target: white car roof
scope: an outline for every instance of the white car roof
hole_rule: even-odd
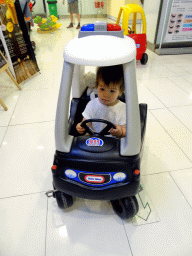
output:
[[[89,66],[109,66],[123,64],[131,61],[136,58],[136,46],[134,40],[126,36],[123,38],[113,36],[103,35],[95,35],[79,38],[74,38],[65,46],[64,51],[64,57],[65,61],[73,64]]]

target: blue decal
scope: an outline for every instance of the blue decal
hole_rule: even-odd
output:
[[[98,138],[90,138],[86,140],[86,144],[87,146],[91,146],[95,147],[96,146],[101,146],[99,147],[103,146],[104,143],[102,139]]]
[[[124,173],[110,172],[94,172],[96,173],[91,172],[76,170],[71,170],[69,171],[73,171],[78,175],[75,177],[70,177],[66,175],[66,171],[68,170],[65,170],[64,173],[69,179],[80,183],[85,184],[88,186],[95,187],[106,187],[106,188],[112,185],[120,183],[124,181],[127,177],[128,176]],[[123,180],[118,177],[120,174],[124,174],[125,176]],[[83,178],[80,177],[81,174],[83,174]],[[107,177],[108,175],[109,180],[107,182]],[[107,176],[105,176],[106,174]]]
[[[136,48],[140,48],[140,44],[136,44]]]

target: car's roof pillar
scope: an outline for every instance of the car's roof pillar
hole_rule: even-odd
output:
[[[61,83],[59,94],[59,98],[58,99],[56,116],[55,127],[55,136],[56,150],[63,152],[70,152],[71,147],[72,143],[73,137],[68,134],[69,129],[68,128],[69,108],[70,103],[70,99],[71,87],[74,69],[74,64],[70,63],[69,63],[64,60],[64,64],[63,69]]]
[[[140,114],[138,100],[136,74],[135,59],[130,62],[123,64],[124,74],[125,89],[126,109],[126,137],[121,139],[120,155],[124,156],[129,156],[139,154],[141,146],[141,133]]]

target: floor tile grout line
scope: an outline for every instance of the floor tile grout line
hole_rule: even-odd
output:
[[[180,169],[173,171],[169,171],[158,173],[150,174],[146,175],[142,175],[145,176],[145,177],[147,176],[158,175],[164,173],[164,174],[166,173],[170,175],[176,185],[183,196],[191,208],[192,208],[192,207],[181,190],[179,186],[176,182],[172,175],[171,176],[171,172],[181,171],[184,170],[182,171],[187,170],[192,168],[186,168],[184,169]],[[158,211],[157,211],[155,206],[154,203],[153,203],[153,207],[154,207],[161,222],[161,220],[159,216]],[[149,197],[152,202],[153,202],[148,192],[146,188],[145,188]],[[151,224],[155,224],[153,223],[148,223]],[[141,177],[142,180],[142,176]]]
[[[171,71],[176,74],[178,74],[176,72],[169,68],[170,67],[165,66],[165,64],[160,64]],[[192,74],[188,71],[182,68],[182,70],[183,70],[187,73],[189,73],[186,75],[190,75]],[[181,67],[179,66],[175,65],[178,67]],[[173,64],[174,64],[174,63],[173,62]]]
[[[170,170],[162,172],[153,173],[149,174],[146,174],[142,175],[141,173],[141,179],[143,177],[155,175],[163,174],[171,172],[183,171],[190,170],[192,169],[192,167],[187,168],[174,170]]]
[[[7,127],[5,132],[1,143],[0,144],[0,149],[1,149],[3,142],[7,133],[8,127],[9,126],[5,126]]]
[[[167,109],[171,112],[171,114],[184,126],[192,135],[192,132],[180,119],[172,112],[170,108]],[[188,106],[187,104],[186,106]]]
[[[45,121],[41,121],[37,122],[39,121],[29,123],[25,123],[21,124],[23,123],[17,124],[10,124],[9,127],[20,126],[27,125],[36,124],[47,123],[51,122],[55,122],[55,118],[54,120]]]
[[[191,84],[192,84],[192,83],[187,80],[184,78],[186,75],[182,75],[177,77],[182,77],[185,81]],[[188,72],[190,76],[192,76],[192,72],[191,74],[190,72],[185,70],[187,72]]]
[[[166,109],[166,105],[153,93],[147,85],[143,84],[145,87],[146,85],[146,87],[153,95],[153,96],[159,100],[163,106],[165,106]],[[142,84],[142,80],[140,80],[141,82]]]
[[[149,109],[148,107],[149,112],[151,110],[159,110],[167,108],[165,107],[158,107],[157,108],[153,108]],[[143,102],[139,102],[139,104],[141,103],[145,103]],[[147,102],[146,104],[148,105]]]
[[[192,106],[192,104],[184,104],[186,105],[173,106],[166,107],[169,108],[174,108],[181,107]]]
[[[161,63],[159,66],[159,63],[153,63],[153,67],[152,65],[148,66],[146,66],[146,70],[147,68],[150,72],[150,69],[154,67],[155,66],[157,66],[159,69],[159,67],[163,67],[164,68],[169,70],[167,71],[170,71],[177,76],[178,76],[176,72],[169,68],[170,67],[164,66],[166,65]],[[188,74],[184,75],[180,75],[183,76],[190,75],[192,74],[188,71],[184,69],[182,70],[184,71]],[[169,75],[164,75],[166,76],[161,76],[157,78],[163,78],[171,76]],[[148,78],[151,79],[155,79],[153,78]],[[137,67],[139,67],[138,65]],[[179,67],[178,65],[177,67]]]
[[[48,90],[51,88],[39,88],[41,89],[37,89],[33,90],[35,89],[31,90],[33,89],[29,90],[21,90],[16,103],[11,116],[9,121],[7,127],[11,126],[15,126],[11,124],[11,121],[14,114],[16,108],[18,104],[18,102],[20,98],[22,93],[28,91],[26,92],[31,91],[35,91],[44,90]],[[40,123],[45,122],[43,121],[39,122],[25,123],[25,124]],[[14,124],[17,125],[24,125],[22,124]],[[53,88],[56,86],[51,87]],[[56,120],[51,120],[54,121]],[[48,120],[47,122],[49,122]]]
[[[23,89],[23,92],[27,92],[31,91],[29,92],[33,91],[46,90],[55,88],[56,86],[53,85],[48,87],[44,88],[46,87],[42,88],[30,89]]]
[[[8,125],[0,125],[0,128],[4,128],[8,127]]]
[[[46,252],[47,238],[47,234],[48,220],[48,197],[47,199],[47,207],[46,211],[47,209],[46,214],[46,221],[45,234],[45,256],[46,256]]]
[[[143,177],[144,177],[156,175],[166,174],[172,172],[184,171],[188,170],[192,170],[192,166],[191,168],[180,169],[174,170],[170,170],[162,172],[154,173],[147,174],[143,175],[141,173],[141,180],[142,178]]]
[[[14,114],[16,108],[19,100],[21,96],[22,92],[22,89],[21,89],[16,103],[11,116],[9,122],[7,126],[9,127],[11,121]]]
[[[175,85],[179,88],[185,92],[190,95],[190,93],[186,91],[182,88],[171,80],[169,76],[168,79],[173,83],[175,84],[173,85]],[[186,81],[186,80],[185,79],[185,81]],[[191,83],[190,82],[190,84],[191,84]]]
[[[142,175],[141,173],[141,178],[144,177],[155,175],[164,174],[168,173],[170,171],[162,171],[164,172],[159,172],[148,174]],[[179,171],[180,169],[176,170],[169,170],[172,171]],[[192,168],[192,167],[191,166],[191,168]],[[190,169],[190,168],[189,167],[189,169]]]
[[[52,85],[52,86],[42,88],[28,89],[22,89],[22,93],[28,92],[31,91],[29,92],[33,91],[46,90],[52,89],[55,88],[56,90],[56,86]]]
[[[159,121],[152,112],[150,112],[157,121],[161,126],[164,130],[170,137],[175,143],[187,158],[192,164],[192,160],[190,160],[190,159],[186,154],[181,148],[178,144],[168,132],[165,128]]]
[[[159,76],[155,77],[145,78],[139,77],[139,75],[137,75],[137,80],[138,78],[141,82],[144,81],[148,80],[161,79],[165,79],[166,78],[170,80],[171,82],[178,86],[177,84],[176,84],[171,80],[168,78],[173,77],[169,75],[167,76],[168,75],[164,76]],[[183,77],[185,76],[180,76],[176,75],[178,76],[172,76],[174,77],[172,78],[179,77]],[[190,82],[183,78],[185,81],[191,84]],[[181,87],[178,88],[183,89]],[[192,77],[192,74],[190,74],[191,75]]]
[[[146,193],[152,203],[153,207],[154,208],[159,219],[159,221],[155,221],[155,223],[160,222],[161,222],[161,219],[155,205],[153,202],[152,197],[151,197],[149,192],[147,188],[144,184],[143,180],[142,179],[142,175],[141,177],[140,184],[143,188],[143,191],[144,189]],[[144,225],[150,224],[154,224],[154,222],[150,223],[145,223]]]
[[[188,80],[184,78],[184,75],[183,77],[181,76],[185,81],[191,84],[192,84],[192,83],[188,81]],[[192,73],[188,73],[191,75],[192,77]]]
[[[192,131],[178,118],[171,110],[171,108],[175,108],[173,107],[168,107],[167,109],[170,113],[171,111],[171,114],[185,127],[192,135]],[[184,107],[191,106],[192,104],[190,105],[178,106],[180,107]],[[157,110],[159,109],[149,109],[153,111]]]
[[[171,114],[184,126],[192,135],[192,131],[179,119],[171,110],[171,108],[174,108],[172,107],[168,108],[166,108],[170,113],[171,111]],[[154,111],[159,109],[151,109],[151,111]],[[187,106],[192,106],[190,105],[184,105]],[[182,107],[184,106],[179,106]]]
[[[154,77],[146,78],[141,78],[137,76],[139,80],[140,79],[142,81],[150,80],[154,79],[152,80],[157,79],[164,79],[170,77],[168,76],[159,76],[155,77],[154,75]]]
[[[2,141],[0,145],[0,150],[2,146],[2,145],[7,133],[7,131],[9,128],[10,127],[22,126],[27,125],[37,124],[48,123],[55,122],[55,120],[49,120],[51,121],[46,121],[36,122],[30,123],[18,124],[10,125],[12,124],[5,126],[0,126],[0,128],[3,127],[7,127],[7,128],[3,137]]]
[[[187,199],[179,186],[173,177],[169,171],[169,173],[172,179],[176,185],[183,196],[189,205],[192,210],[192,206]]]
[[[19,89],[19,95],[16,103],[11,116],[9,121],[7,125],[6,125],[8,128],[11,121],[13,115],[15,111],[17,105],[20,97],[21,97],[22,89],[22,87],[20,91]],[[7,133],[7,130],[6,131]],[[6,134],[6,133],[5,132],[5,134]],[[4,139],[4,138],[3,137],[3,139]]]
[[[159,97],[155,95],[151,89],[145,84],[142,84],[147,87],[147,89],[161,102],[166,108],[170,108],[164,104],[159,98]],[[189,94],[189,95],[191,94],[187,92],[177,85],[175,83],[168,78],[170,77],[163,77],[161,78],[166,78],[176,85],[178,87],[181,89],[185,92]],[[140,83],[141,81],[141,84],[144,79],[141,79],[139,77]],[[181,105],[184,106],[188,106],[192,105],[192,104],[187,104],[189,105]],[[171,106],[174,107],[182,107],[180,106]],[[149,79],[145,79],[146,80],[151,80]]]
[[[39,194],[45,193],[48,191],[42,191],[38,192],[30,193],[26,194],[22,194],[13,196],[4,197],[0,198],[0,200],[3,200],[17,197],[27,196]]]
[[[125,228],[125,224],[123,220],[121,220],[122,222],[125,233],[127,240],[130,250],[132,256],[133,256],[133,254],[130,243],[128,237],[128,235]]]
[[[191,170],[192,168],[192,167],[187,168],[181,169],[169,171],[170,172],[182,171]]]

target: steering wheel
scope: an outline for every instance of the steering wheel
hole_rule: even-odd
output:
[[[112,123],[109,121],[101,119],[86,119],[88,120],[84,120],[81,124],[82,127],[86,129],[84,130],[89,133],[91,135],[98,135],[102,136],[107,135],[109,134],[109,130],[112,128],[116,129],[116,126]],[[108,125],[102,130],[98,133],[91,130],[87,125],[88,122],[93,122],[104,123]]]
[[[128,27],[128,33],[130,34],[134,34],[134,31],[131,30],[131,27]]]

